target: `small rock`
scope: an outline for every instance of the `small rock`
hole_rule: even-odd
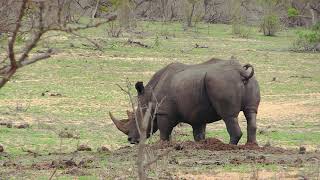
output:
[[[23,129],[31,127],[28,125],[30,124],[24,123],[26,124],[15,125],[14,127],[19,129]]]
[[[276,81],[276,77],[273,77],[272,81]]]
[[[111,152],[109,148],[106,146],[102,146],[97,148],[97,152],[102,153],[104,152],[109,153]]]
[[[73,167],[77,166],[76,163],[72,160],[67,160],[63,163],[68,167]]]
[[[0,144],[0,153],[3,152],[4,152],[4,148],[3,145]]]
[[[82,145],[78,145],[80,146],[76,149],[79,151],[92,151],[92,148],[87,145],[83,144]]]
[[[299,149],[299,154],[305,154],[306,152],[306,148],[303,146],[302,145]]]

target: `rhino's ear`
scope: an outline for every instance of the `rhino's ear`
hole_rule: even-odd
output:
[[[135,87],[138,93],[138,95],[140,95],[144,93],[144,87],[143,82],[139,81],[135,84]]]

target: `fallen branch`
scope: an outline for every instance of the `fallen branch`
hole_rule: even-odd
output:
[[[204,45],[202,46],[196,43],[195,46],[195,48],[208,48],[208,46]]]
[[[135,44],[141,46],[139,47],[150,48],[150,46],[142,43],[138,41],[134,41],[130,39],[129,38],[127,42],[130,44]]]
[[[95,41],[85,36],[83,36],[73,31],[71,32],[70,33],[81,38],[85,39],[95,46],[97,50],[101,51],[102,52],[103,52],[102,47]]]

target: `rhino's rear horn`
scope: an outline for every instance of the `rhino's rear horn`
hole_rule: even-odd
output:
[[[119,120],[114,117],[110,111],[109,114],[109,115],[111,119],[118,129],[125,134],[128,135],[129,133],[128,123],[130,119],[123,120]]]

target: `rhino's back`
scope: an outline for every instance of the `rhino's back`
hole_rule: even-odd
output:
[[[189,68],[174,75],[171,82],[170,91],[171,96],[176,106],[177,111],[181,116],[183,121],[190,124],[200,124],[205,123],[212,122],[222,119],[217,114],[215,110],[212,106],[208,96],[207,91],[205,84],[205,77],[207,73],[205,69],[201,68]]]

